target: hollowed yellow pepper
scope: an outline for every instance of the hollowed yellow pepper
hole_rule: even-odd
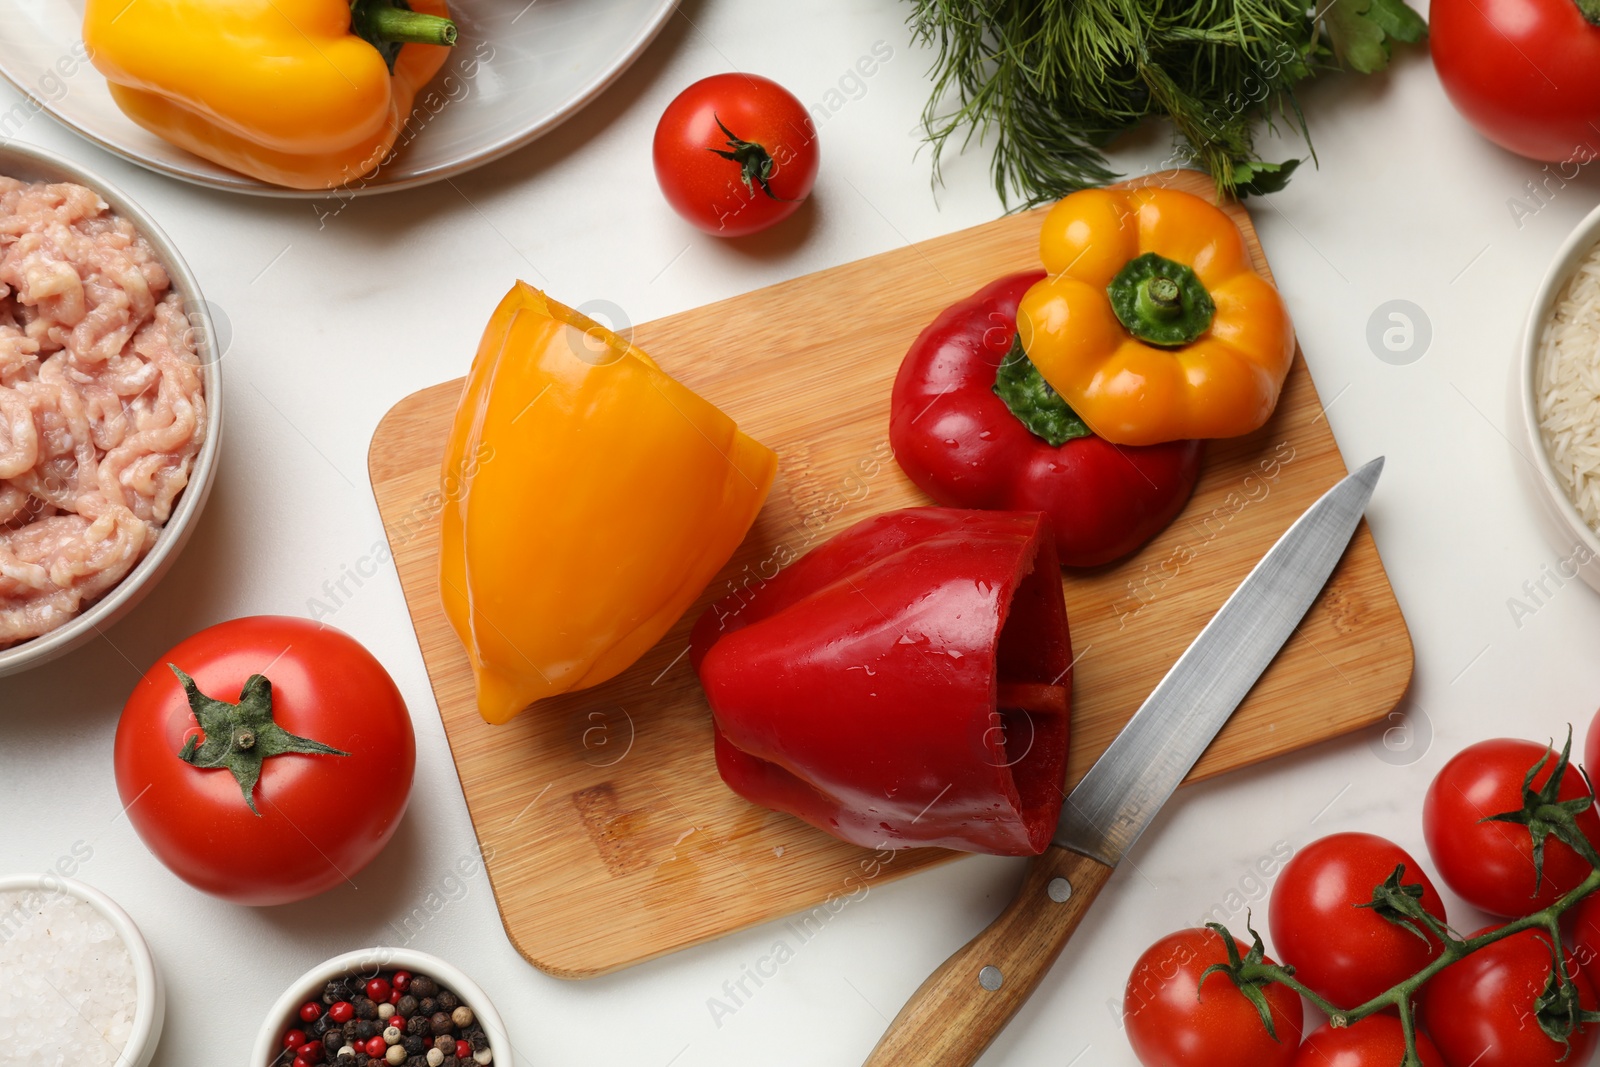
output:
[[[731,418],[661,370],[642,350],[520,281],[495,310],[481,342],[457,412],[445,456],[440,573],[441,601],[475,671],[479,708],[486,721],[503,724],[538,699],[598,684],[620,673],[658,641],[726,563],[756,517],[775,476],[776,454],[738,430]]]
[[[411,0],[410,9],[388,0],[100,0],[86,0],[83,31],[93,64],[107,78],[113,99],[130,118],[163,139],[209,161],[269,183],[299,189],[332,189],[374,170],[392,149],[419,90],[438,72],[457,36],[443,0]]]
[[[1096,434],[1116,444],[1144,445],[1180,439],[1232,437],[1261,427],[1274,409],[1295,352],[1293,329],[1282,299],[1272,284],[1254,270],[1240,230],[1222,210],[1198,197],[1175,190],[1149,187],[1130,190],[1092,189],[1068,195],[1048,212],[1041,236],[1041,256],[1049,276],[1032,286],[1020,304],[1018,322],[1024,349],[1043,377]]]

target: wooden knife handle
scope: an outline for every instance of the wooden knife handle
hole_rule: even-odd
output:
[[[938,968],[909,999],[867,1059],[863,1067],[971,1067],[1035,989],[1112,873],[1111,866],[1053,845],[1032,861],[1018,895],[997,919]]]

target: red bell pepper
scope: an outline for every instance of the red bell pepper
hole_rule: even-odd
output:
[[[1095,567],[1129,555],[1161,531],[1182,509],[1198,480],[1204,443],[1190,439],[1149,446],[1116,446],[1092,434],[1036,372],[1016,341],[1016,313],[1021,297],[1044,273],[1028,272],[1003,277],[947,309],[915,340],[901,366],[893,388],[890,440],[897,460],[911,479],[939,504],[961,507],[1045,512],[1050,518],[1063,566]]]
[[[733,790],[757,804],[793,814],[843,840],[869,847],[937,846],[1003,855],[1036,855],[1047,846],[1057,821],[1068,750],[1071,648],[1051,528],[1041,514],[915,508],[873,516],[829,540],[750,593],[713,603],[694,628],[690,653],[715,715],[715,753],[721,777]]]

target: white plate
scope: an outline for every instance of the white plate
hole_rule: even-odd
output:
[[[461,33],[453,58],[419,97],[414,123],[415,137],[389,165],[336,195],[358,195],[408,188],[453,176],[500,157],[547,132],[592,100],[640,55],[676,8],[674,0],[453,0],[451,7]],[[43,110],[89,140],[144,167],[196,184],[246,194],[311,199],[328,197],[330,192],[283,189],[217,167],[161,140],[126,118],[115,104],[100,74],[82,58],[81,23],[83,0],[0,0],[0,74],[30,98],[9,111],[0,109],[0,145],[16,134],[32,111]]]

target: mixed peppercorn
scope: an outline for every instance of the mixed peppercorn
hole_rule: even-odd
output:
[[[469,1067],[493,1062],[488,1037],[472,1011],[457,995],[426,975],[397,970],[368,978],[349,976],[328,982],[319,1000],[308,1001],[298,1009],[299,1024],[287,1030],[273,1067],[313,1067],[327,1063],[342,1067]]]

